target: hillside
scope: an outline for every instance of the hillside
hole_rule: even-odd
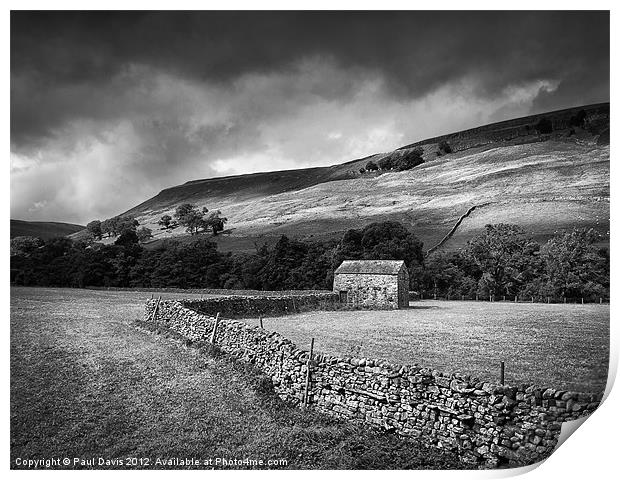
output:
[[[427,250],[437,244],[452,228],[459,218],[475,206],[442,248],[453,249],[462,245],[486,224],[502,222],[519,224],[541,241],[557,232],[577,226],[594,227],[608,236],[609,223],[609,104],[598,104],[510,120],[415,143],[387,153],[381,153],[335,166],[261,173],[191,181],[165,190],[127,212],[154,231],[156,240],[186,235],[181,227],[169,232],[160,231],[156,223],[163,214],[172,214],[178,204],[188,202],[220,210],[229,220],[226,233],[214,238],[223,250],[253,250],[256,244],[273,241],[283,234],[304,238],[339,238],[346,229],[360,227],[374,221],[398,220],[410,227],[423,241]],[[409,171],[360,173],[359,169],[371,159],[376,162],[387,155],[400,155],[417,146],[423,147],[425,163]],[[582,109],[586,112],[586,128],[570,127],[570,118]],[[539,134],[535,126],[543,116],[551,120],[554,131],[550,134]],[[438,143],[447,140],[453,151],[449,154],[438,154]]]
[[[38,237],[44,239],[67,236],[83,230],[85,227],[81,225],[58,222],[39,222],[18,220],[10,219],[10,239],[19,236],[29,236]]]

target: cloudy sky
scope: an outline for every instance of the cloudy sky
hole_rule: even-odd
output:
[[[169,187],[189,180],[233,174],[340,163],[433,136],[517,116],[609,100],[609,15],[605,12],[389,12],[288,13],[284,12],[118,13],[11,13],[11,218],[31,220],[50,220],[83,223],[116,215]]]

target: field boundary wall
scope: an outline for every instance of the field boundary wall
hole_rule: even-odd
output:
[[[192,341],[210,341],[216,324],[214,342],[220,349],[244,362],[251,363],[271,379],[276,393],[283,399],[297,405],[302,405],[305,398],[308,364],[310,368],[307,396],[308,406],[326,414],[375,427],[458,454],[462,461],[479,467],[520,466],[538,462],[551,454],[557,444],[562,422],[588,415],[599,406],[601,395],[565,391],[531,385],[508,386],[485,382],[459,374],[446,374],[416,365],[401,366],[378,360],[317,354],[309,362],[309,352],[300,348],[281,335],[237,320],[215,318],[211,309],[224,303],[211,302],[208,307],[196,300],[162,300],[152,299],[146,302],[144,320],[154,326],[171,330]],[[263,296],[259,306],[251,306],[257,299],[245,299],[248,310],[240,310],[236,313],[250,316],[266,306]],[[230,307],[241,308],[241,303],[230,303]]]

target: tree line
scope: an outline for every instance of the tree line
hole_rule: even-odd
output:
[[[594,230],[578,229],[558,235],[541,245],[530,238],[518,226],[505,224],[487,225],[483,233],[471,239],[465,247],[453,253],[435,253],[425,259],[422,242],[403,225],[397,222],[382,222],[347,231],[339,241],[311,242],[281,236],[275,244],[258,246],[253,253],[220,252],[209,237],[199,236],[189,242],[176,239],[165,240],[153,248],[145,249],[135,237],[121,234],[114,244],[106,245],[62,238],[45,241],[35,239],[12,241],[11,262],[11,282],[18,285],[82,287],[90,286],[208,288],[267,290],[332,289],[333,272],[344,259],[391,259],[404,260],[410,272],[410,289],[425,295],[485,296],[586,297],[609,297],[609,249],[596,247],[600,237]]]

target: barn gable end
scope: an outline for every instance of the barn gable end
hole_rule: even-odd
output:
[[[339,294],[341,303],[345,303],[353,307],[362,308],[381,308],[390,309],[407,308],[409,303],[409,276],[404,261],[392,260],[345,260],[334,273],[334,292]]]

